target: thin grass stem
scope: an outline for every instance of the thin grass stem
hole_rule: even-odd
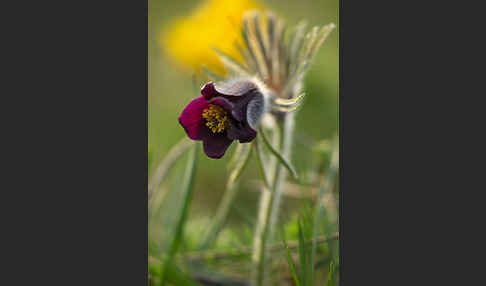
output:
[[[214,243],[225,222],[232,204],[237,195],[238,187],[238,180],[248,163],[251,156],[252,148],[249,144],[240,144],[238,150],[239,152],[235,155],[239,156],[235,161],[233,170],[231,172],[227,182],[225,191],[221,202],[211,223],[203,237],[200,244],[199,249],[202,250],[209,248]]]
[[[172,260],[178,249],[180,245],[182,240],[185,223],[188,215],[188,211],[192,200],[194,188],[194,181],[196,169],[197,159],[197,154],[198,146],[195,144],[191,151],[190,151],[188,159],[181,190],[182,194],[182,205],[178,214],[173,230],[174,234],[172,239],[169,245],[167,254],[165,258],[164,265],[162,269],[161,276],[162,285],[165,285],[167,271],[172,264]]]
[[[186,137],[184,137],[170,149],[163,161],[159,165],[149,181],[150,181],[148,192],[149,203],[158,189],[161,183],[167,175],[169,170],[173,166],[176,161],[190,146],[194,145],[194,141],[190,140]]]
[[[211,260],[224,259],[231,259],[235,257],[239,257],[246,256],[252,254],[253,248],[249,247],[238,248],[221,250],[215,250],[211,249],[178,253],[177,256],[179,259],[191,261]],[[316,241],[318,244],[338,240],[339,238],[339,233],[335,233],[328,236],[323,235],[316,237]],[[282,242],[270,243],[267,250],[271,253],[275,252],[279,252],[285,250],[285,246]],[[298,249],[299,245],[299,240],[286,241],[289,250],[293,251]],[[306,247],[311,246],[314,240],[307,240],[303,243]]]

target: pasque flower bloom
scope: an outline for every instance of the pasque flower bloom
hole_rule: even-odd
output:
[[[286,118],[286,114],[298,108],[304,95],[301,91],[303,77],[310,65],[309,64],[320,46],[335,25],[331,24],[320,28],[314,27],[311,32],[305,34],[305,24],[300,24],[296,29],[295,35],[285,41],[284,24],[272,14],[267,14],[262,24],[260,13],[254,11],[246,13],[243,17],[241,33],[244,39],[244,46],[238,45],[243,63],[220,50],[218,54],[223,64],[230,72],[233,79],[216,83],[210,82],[205,85],[201,91],[202,96],[191,101],[180,114],[179,121],[191,139],[202,141],[206,155],[212,158],[221,158],[234,140],[244,143],[252,141],[257,135],[257,125],[265,112],[269,112],[282,121]],[[196,42],[191,37],[191,42]],[[193,45],[189,42],[187,46]]]
[[[234,140],[239,140],[240,143],[246,143],[252,141],[257,135],[257,127],[262,116],[265,110],[265,99],[263,93],[256,83],[246,79],[235,79],[220,84],[216,84],[212,82],[205,84],[201,91],[202,96],[191,101],[184,109],[179,118],[179,122],[185,130],[188,136],[193,140],[198,140],[203,141],[203,148],[206,155],[211,158],[221,158]]]

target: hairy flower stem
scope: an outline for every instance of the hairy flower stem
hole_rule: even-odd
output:
[[[271,190],[264,189],[261,196],[260,206],[257,225],[255,235],[252,259],[255,267],[254,280],[256,285],[260,286],[264,285],[266,274],[266,266],[270,264],[269,258],[267,257],[268,251],[267,247],[272,239],[275,225],[278,218],[283,187],[287,173],[285,167],[280,165],[276,160],[269,168],[274,170],[274,174],[271,179],[273,182]],[[288,160],[290,157],[294,126],[294,113],[288,113],[283,120],[283,131],[280,138],[281,143],[279,147],[273,146],[279,148],[281,155]]]

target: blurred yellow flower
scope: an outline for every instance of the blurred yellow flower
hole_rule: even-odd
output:
[[[216,48],[238,60],[242,60],[241,56],[235,46],[235,42],[241,42],[241,24],[244,13],[249,10],[258,10],[262,9],[262,5],[252,0],[208,0],[200,5],[192,14],[185,18],[176,19],[162,35],[162,42],[168,54],[180,64],[184,68],[191,71],[199,71],[201,66],[205,66],[217,73],[223,76],[226,72],[217,54],[212,47]]]

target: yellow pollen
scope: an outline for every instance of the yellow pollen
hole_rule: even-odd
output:
[[[219,133],[223,132],[226,128],[227,122],[227,114],[225,110],[219,106],[214,104],[209,104],[209,108],[203,110],[202,117],[207,120],[206,125],[213,133]]]

